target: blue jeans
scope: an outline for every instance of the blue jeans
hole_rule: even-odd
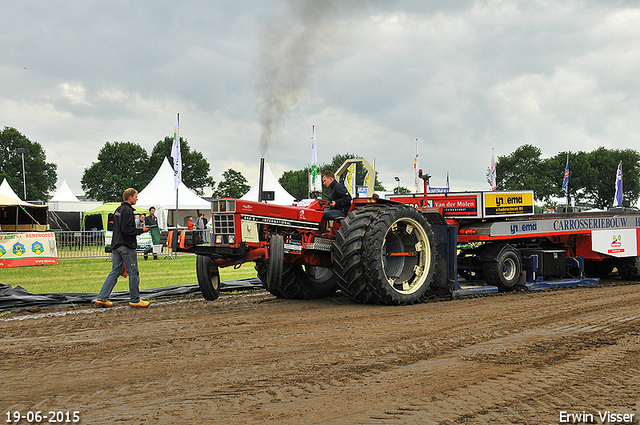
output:
[[[323,217],[320,224],[319,225],[319,231],[323,232],[323,226],[326,222],[328,220],[334,220],[338,218],[345,217],[346,217],[346,213],[340,209],[332,208],[325,208],[323,213]]]
[[[100,292],[97,297],[98,300],[104,301],[108,300],[110,295],[113,290],[122,271],[123,264],[125,264],[129,275],[129,282],[130,302],[135,303],[140,302],[139,285],[140,280],[138,268],[137,255],[136,250],[128,248],[124,246],[119,246],[111,252],[113,266],[111,271],[106,278]]]

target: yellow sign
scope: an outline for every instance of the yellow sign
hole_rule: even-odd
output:
[[[345,185],[352,197],[355,197],[355,189],[356,183],[355,185],[356,175],[356,163],[352,163],[347,170],[346,180]]]
[[[524,215],[533,214],[534,210],[534,200],[532,191],[523,191],[521,192],[483,192],[484,200],[483,204],[484,208],[484,217],[494,216],[515,215]]]

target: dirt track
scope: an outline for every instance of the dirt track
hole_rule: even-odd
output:
[[[8,411],[79,411],[83,424],[130,423],[164,424],[187,423],[225,423],[456,424],[542,424],[579,423],[561,421],[561,412],[593,414],[595,423],[601,423],[598,412],[633,413],[633,424],[640,421],[640,285],[606,286],[601,287],[513,294],[400,307],[356,305],[342,297],[313,301],[283,301],[263,292],[246,296],[226,296],[212,303],[199,298],[154,303],[147,311],[128,308],[53,310],[61,315],[16,314],[0,317],[0,420],[5,423]]]

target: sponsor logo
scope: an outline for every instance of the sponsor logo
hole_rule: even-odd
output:
[[[13,249],[13,253],[18,256],[25,254],[26,250],[23,244],[19,243],[14,244]]]

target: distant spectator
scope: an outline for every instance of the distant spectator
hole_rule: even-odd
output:
[[[145,214],[140,214],[138,218],[138,220],[136,220],[136,228],[141,228],[145,227]]]
[[[205,226],[204,219],[203,221],[204,214],[201,214],[196,221],[195,226],[196,229],[200,230],[204,230]]]
[[[160,245],[160,236],[161,238],[160,230],[155,212],[157,210],[152,205],[149,209],[149,215],[146,216],[145,221],[145,225],[149,227],[153,245]],[[147,250],[145,250],[144,259],[146,260],[148,256]],[[155,260],[159,260],[158,259],[157,253],[154,253],[153,256]]]
[[[188,220],[187,227],[189,230],[193,230],[194,228],[193,217],[191,216],[189,216]]]

